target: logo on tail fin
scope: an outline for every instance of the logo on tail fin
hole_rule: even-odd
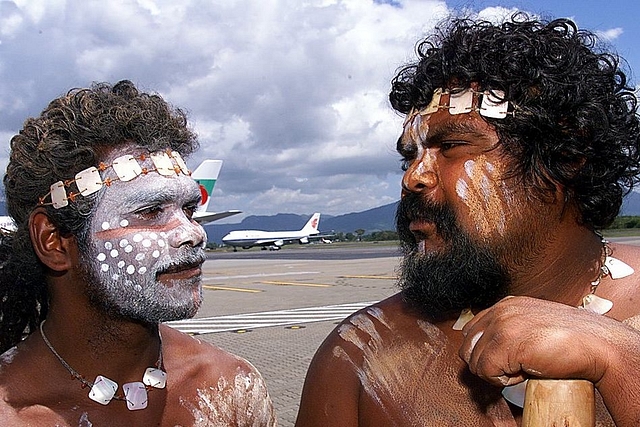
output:
[[[212,192],[215,185],[216,181],[215,179],[198,179],[194,180],[199,184],[201,195],[201,205],[207,205],[210,196]]]

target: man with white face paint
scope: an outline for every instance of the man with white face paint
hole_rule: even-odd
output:
[[[401,69],[392,83],[391,104],[407,117],[397,147],[403,161],[402,197],[397,212],[397,227],[404,255],[400,268],[400,293],[351,315],[332,332],[315,355],[306,378],[297,426],[522,426],[524,388],[529,378],[586,380],[596,385],[597,426],[640,426],[640,318],[640,248],[610,243],[599,234],[617,216],[624,194],[637,182],[640,165],[640,122],[636,112],[637,100],[617,57],[594,46],[596,37],[568,20],[541,21],[519,13],[499,24],[467,19],[451,19],[418,46],[418,62]]]
[[[130,81],[122,81],[113,86],[99,83],[87,89],[77,89],[51,102],[39,117],[28,119],[20,133],[11,139],[11,157],[4,180],[9,211],[18,226],[15,233],[3,233],[0,245],[0,345],[0,425],[23,426],[276,426],[272,404],[262,377],[249,362],[165,326],[162,322],[194,316],[202,301],[201,279],[206,233],[191,217],[202,196],[183,159],[197,148],[196,135],[189,129],[183,112],[168,105],[160,96],[140,93]]]

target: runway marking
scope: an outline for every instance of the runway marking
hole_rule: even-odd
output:
[[[264,292],[261,290],[242,288],[238,288],[222,286],[204,285],[202,285],[203,289],[214,290],[225,290],[239,292],[255,293]]]
[[[330,287],[334,285],[326,284],[307,283],[295,282],[273,281],[264,281],[261,283],[275,285],[296,286],[317,287]]]
[[[300,275],[317,274],[321,272],[315,271],[305,271],[297,272],[292,272],[266,273],[251,274],[247,275],[218,276],[207,277],[203,278],[203,281],[214,281],[233,279],[258,278],[263,277],[279,276]]]
[[[375,303],[376,301],[365,302],[283,310],[199,318],[168,322],[166,324],[185,333],[194,334],[202,334],[253,329],[277,326],[300,325],[298,324],[337,320],[342,320],[354,312]]]
[[[373,279],[378,279],[391,280],[395,280],[398,278],[395,276],[387,276],[367,275],[341,275],[340,278],[352,278]]]

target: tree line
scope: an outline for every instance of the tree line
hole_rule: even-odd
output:
[[[346,241],[350,242],[359,241],[381,241],[398,240],[397,232],[392,230],[382,231],[377,231],[368,233],[363,229],[358,229],[353,232],[342,233],[344,232],[336,232],[332,240],[337,241]],[[640,216],[618,216],[607,230],[619,230],[640,228]]]

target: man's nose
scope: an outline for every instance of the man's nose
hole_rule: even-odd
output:
[[[204,247],[206,243],[206,233],[202,226],[190,217],[183,214],[177,214],[179,217],[179,224],[170,235],[169,240],[170,245],[177,248],[186,245],[194,247],[200,246]]]
[[[409,193],[418,193],[422,194],[427,193],[437,187],[439,180],[437,167],[436,154],[430,149],[426,149],[421,157],[412,162],[404,174],[402,181],[402,191]]]

